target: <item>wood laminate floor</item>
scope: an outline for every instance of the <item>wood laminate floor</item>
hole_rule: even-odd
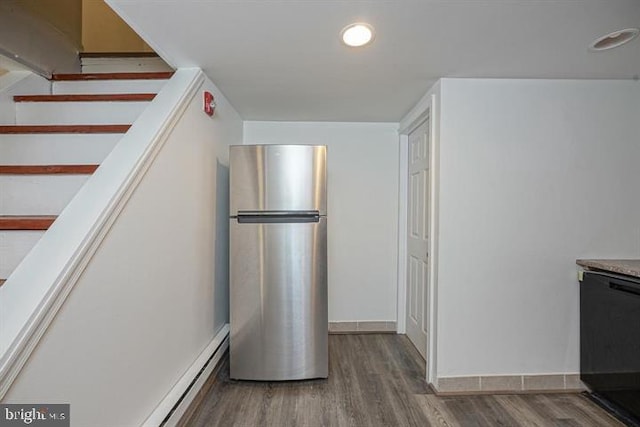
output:
[[[424,380],[424,361],[404,335],[384,334],[331,335],[329,340],[330,374],[327,380],[264,383],[229,380],[228,356],[219,371],[211,388],[204,397],[201,404],[185,425],[197,427],[212,426],[271,427],[336,426],[373,427],[394,426],[469,426],[624,426],[602,409],[580,394],[492,395],[457,397],[438,397],[433,394]]]

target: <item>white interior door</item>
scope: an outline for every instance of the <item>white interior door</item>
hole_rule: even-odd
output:
[[[406,328],[408,337],[425,359],[427,352],[427,309],[428,277],[429,219],[428,214],[429,186],[429,120],[426,120],[408,135],[408,192],[407,257]]]

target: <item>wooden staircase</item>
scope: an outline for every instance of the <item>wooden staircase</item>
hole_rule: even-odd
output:
[[[54,222],[57,216],[94,172],[118,141],[173,73],[168,72],[134,73],[115,73],[59,74],[52,77],[51,94],[27,95],[14,96],[16,122],[9,124],[0,124],[0,287],[4,284],[11,272]]]

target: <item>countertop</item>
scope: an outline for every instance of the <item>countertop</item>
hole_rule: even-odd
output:
[[[617,260],[611,259],[580,259],[576,261],[576,263],[588,270],[602,270],[626,275],[636,277],[640,277],[640,259]]]

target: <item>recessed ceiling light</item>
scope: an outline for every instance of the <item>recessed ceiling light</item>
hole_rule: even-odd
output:
[[[613,32],[597,39],[588,48],[593,51],[601,51],[611,49],[620,46],[629,42],[638,36],[640,29],[636,28],[629,28]]]
[[[355,23],[347,26],[341,31],[341,38],[344,43],[348,46],[353,47],[360,47],[370,43],[373,40],[374,30],[372,26],[368,24],[364,23]]]

